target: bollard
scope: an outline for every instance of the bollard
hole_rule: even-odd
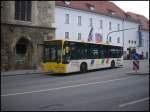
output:
[[[136,71],[136,73],[139,69],[139,60],[133,60],[133,71]]]
[[[133,62],[133,71],[136,71],[136,74],[139,69],[139,54],[135,52],[132,56]]]

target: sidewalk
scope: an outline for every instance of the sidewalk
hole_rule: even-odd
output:
[[[149,75],[149,60],[139,60],[139,70],[137,72],[133,71],[133,60],[125,60],[127,61],[124,60],[125,63],[124,63],[126,66],[127,67],[125,67],[127,72],[126,73],[126,74],[137,75]],[[128,66],[126,65],[130,65]]]
[[[13,71],[1,72],[1,77],[9,76],[22,75],[26,75],[37,74],[41,74],[45,73],[38,69],[32,69],[30,70],[17,70]],[[50,71],[49,73],[51,73]]]

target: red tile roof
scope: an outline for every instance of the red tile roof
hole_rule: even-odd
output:
[[[145,16],[141,15],[131,12],[128,12],[125,14],[129,15],[136,21],[143,25],[142,28],[144,30],[149,30],[149,21]]]
[[[98,13],[110,16],[112,16],[110,13],[110,11],[114,12],[117,14],[115,15],[114,16],[114,17],[118,17],[122,19],[125,19],[126,17],[125,12],[113,3],[108,1],[70,1],[70,4],[68,5],[64,3],[66,2],[62,1],[56,1],[56,6],[60,6],[76,9],[83,10],[85,11]],[[90,10],[89,6],[88,8],[89,5],[94,6],[94,10]]]
[[[114,3],[107,1],[70,1],[70,4],[69,5],[65,4],[65,1],[56,1],[56,6],[61,6],[70,8],[75,9],[91,12],[92,12],[105,15],[110,16],[116,17],[127,20],[135,22],[142,23],[143,25],[142,29],[147,30],[149,30],[149,20],[142,15],[137,14],[130,12],[125,13],[125,12],[116,5]],[[88,7],[90,6],[93,6],[94,8],[94,10],[92,10]],[[115,15],[111,15],[110,12],[114,12],[116,13]],[[128,18],[129,15],[132,18]]]

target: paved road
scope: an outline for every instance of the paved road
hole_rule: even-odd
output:
[[[124,110],[129,111],[127,110],[142,111],[140,110],[149,111],[149,75],[130,75],[124,74],[129,71],[127,70],[129,64],[125,64],[127,65],[123,68],[111,69],[104,69],[96,71],[91,71],[87,73],[83,74],[78,73],[65,75],[59,75],[55,74],[47,75],[40,74],[15,76],[3,77],[1,79],[1,110],[36,110],[48,110],[55,111],[64,110],[64,111],[68,110],[72,111],[73,110],[86,110],[84,111],[91,110],[102,110],[100,111],[107,110],[120,110],[118,111]]]

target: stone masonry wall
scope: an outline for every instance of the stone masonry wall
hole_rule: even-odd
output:
[[[1,69],[2,71],[11,70],[17,69],[18,66],[16,56],[16,48],[15,48],[17,41],[23,37],[29,40],[31,43],[33,47],[31,50],[32,53],[30,59],[26,61],[28,63],[25,63],[31,66],[26,68],[28,69],[32,68],[36,68],[41,65],[39,65],[42,58],[42,46],[37,45],[43,43],[43,34],[45,34],[47,32],[51,32],[52,35],[54,35],[54,31],[55,30],[51,29],[36,27],[21,26],[15,25],[8,25],[4,24],[6,25],[1,25],[2,29],[1,30],[1,47]],[[25,70],[25,67],[24,68]]]
[[[2,1],[1,4],[1,69],[2,71],[6,71],[20,69],[28,69],[37,68],[40,64],[40,62],[42,58],[42,46],[39,46],[37,47],[38,44],[42,44],[45,36],[45,34],[50,34],[53,40],[55,37],[55,28],[52,28],[52,24],[54,21],[54,15],[55,1],[32,1],[32,6],[31,11],[32,9],[31,16],[31,21],[25,21],[15,20],[15,1]],[[30,42],[30,46],[27,50],[29,53],[31,55],[26,58],[28,56],[26,54],[25,57],[21,57],[20,59],[22,59],[27,58],[26,59],[23,63],[23,61],[17,61],[19,60],[16,54],[16,42],[23,37]]]

